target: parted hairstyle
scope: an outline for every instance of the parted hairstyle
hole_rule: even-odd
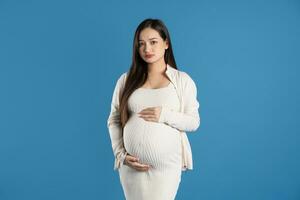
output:
[[[148,75],[147,63],[140,57],[139,52],[139,36],[141,31],[146,28],[151,28],[157,31],[164,41],[168,41],[168,47],[165,52],[164,57],[165,62],[177,70],[177,68],[172,48],[171,39],[168,30],[162,20],[158,19],[147,18],[140,23],[137,28],[134,36],[133,43],[132,62],[129,71],[127,72],[127,76],[126,81],[124,87],[121,91],[119,97],[119,106],[120,118],[122,130],[129,118],[128,105],[128,100],[130,96],[134,91],[136,89],[142,86],[146,82]]]

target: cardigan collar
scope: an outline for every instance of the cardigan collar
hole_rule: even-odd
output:
[[[176,81],[176,77],[175,79],[177,72],[178,74],[178,70],[174,68],[168,64],[167,63],[167,68],[165,72],[165,73],[170,80],[173,84],[175,86],[177,86]]]

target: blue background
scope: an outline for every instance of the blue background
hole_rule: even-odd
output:
[[[110,1],[104,2],[92,0],[82,1],[55,0],[49,1],[13,1],[1,0],[0,5],[0,196],[0,200],[13,200],[108,199],[124,199],[117,171],[113,171],[113,155],[106,123],[110,108],[111,97],[117,78],[124,72],[128,70],[131,63],[133,34],[138,24],[144,19],[150,17],[162,19],[168,27],[178,68],[190,74],[197,85],[200,107],[201,125],[197,131],[188,134],[192,146],[195,170],[184,173],[176,199],[227,200],[300,200],[300,144],[299,111],[300,93],[299,89],[300,45],[300,1],[187,1],[183,2],[165,1]]]

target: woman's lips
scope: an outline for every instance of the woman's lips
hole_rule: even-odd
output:
[[[155,55],[153,54],[149,54],[151,55],[145,55],[146,58],[150,58]]]

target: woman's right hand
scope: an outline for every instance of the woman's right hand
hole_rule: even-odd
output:
[[[124,164],[128,165],[128,166],[133,168],[139,171],[146,171],[151,167],[148,165],[139,163],[138,160],[139,159],[131,155],[127,154],[124,161]]]

